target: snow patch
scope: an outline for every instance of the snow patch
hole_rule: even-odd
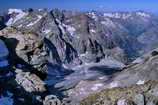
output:
[[[93,64],[91,63],[85,63],[83,64],[87,66]]]
[[[17,27],[20,28],[24,25],[21,24]]]
[[[121,18],[121,14],[117,13],[104,13],[104,17],[115,18]]]
[[[52,31],[48,29],[41,31],[46,34],[50,33]]]
[[[95,84],[94,87],[90,88],[94,91],[95,91],[99,89],[99,87],[102,87],[104,85],[100,83],[99,84]]]
[[[97,32],[93,29],[91,29],[90,31],[91,33],[95,33]]]
[[[117,82],[113,82],[111,83],[109,88],[111,88],[118,87],[118,83]]]
[[[45,9],[38,9],[38,11],[43,11]]]
[[[100,80],[104,79],[106,77],[99,77]]]
[[[72,36],[76,30],[74,27],[66,25],[68,26],[66,27],[68,31]]]
[[[88,53],[88,51],[85,52],[87,53],[80,54],[79,57],[83,57],[87,55]]]
[[[70,68],[64,64],[62,64],[63,68],[68,69]]]
[[[140,63],[144,61],[144,58],[142,57],[140,57],[138,58],[131,63],[137,64]]]
[[[67,30],[73,38],[74,36],[74,32],[77,30],[75,28],[69,25],[64,24],[59,21],[61,20],[56,19],[56,20],[59,25],[58,25],[61,30],[63,34],[66,34],[66,31],[64,30]],[[75,37],[78,38],[80,37]]]
[[[74,32],[77,30],[75,28],[69,25],[63,24],[59,21],[61,20],[56,19],[56,21],[57,21],[59,25],[58,25],[61,30],[63,34],[66,34],[66,30],[65,32],[66,29],[70,34],[70,35],[74,37],[73,34],[74,36]],[[77,38],[79,38],[78,36]]]
[[[65,29],[66,27],[66,29],[70,34],[72,36],[75,34],[73,33],[77,30],[75,28],[69,25],[62,24]]]
[[[101,21],[101,24],[106,26],[109,27],[116,27],[116,26],[113,22],[113,21],[108,18],[105,18],[105,21]]]
[[[123,19],[127,19],[131,17],[133,15],[129,14],[123,14],[122,17]]]
[[[114,18],[118,19],[122,18],[123,19],[127,19],[131,17],[132,15],[129,13],[104,13],[104,17]]]
[[[140,80],[135,84],[140,85],[141,85],[145,83],[145,81],[141,80]]]
[[[126,105],[126,100],[124,99],[120,99],[122,100],[118,100],[117,105]]]
[[[86,90],[84,88],[80,88],[79,93],[79,94],[84,95],[82,94],[86,94]]]
[[[10,18],[6,24],[8,26],[12,25],[13,24],[27,15],[29,14],[19,9],[9,9],[8,15],[9,14],[17,13],[15,14],[18,14],[14,17]]]
[[[20,9],[9,9],[8,12],[9,10],[8,14],[18,13],[22,13],[24,12]]]
[[[143,12],[137,12],[138,17],[139,16],[146,17],[150,17],[150,15]]]
[[[101,21],[101,24],[106,25],[106,21]]]
[[[27,25],[27,27],[32,26],[40,21],[42,17],[41,15],[37,15],[38,19],[36,21],[32,22],[31,23]]]

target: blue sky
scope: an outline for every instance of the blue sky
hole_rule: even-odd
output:
[[[79,10],[84,11],[93,10],[110,12],[113,11],[130,11],[141,10],[153,12],[158,12],[158,0],[0,0],[0,5],[1,3],[0,9],[13,8],[30,8],[28,7],[35,8],[47,8],[51,9],[52,8],[56,8],[72,10]]]

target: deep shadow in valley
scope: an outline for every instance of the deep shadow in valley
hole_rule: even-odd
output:
[[[103,65],[98,65],[100,66],[94,66],[89,68],[90,71],[96,71],[100,73],[101,74],[109,76],[109,75],[113,75],[113,74],[123,71],[119,68],[111,68],[107,66]]]

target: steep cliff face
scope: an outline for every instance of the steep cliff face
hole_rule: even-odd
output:
[[[48,39],[47,42],[53,44],[59,56],[57,59],[57,63],[63,63],[67,64],[72,63],[77,65],[82,63],[93,62],[98,62],[106,56],[110,56],[116,59],[125,63],[127,62],[126,56],[130,56],[133,57],[138,52],[136,51],[141,49],[141,43],[138,42],[136,38],[130,33],[137,30],[128,28],[125,24],[131,25],[132,23],[128,23],[128,21],[122,17],[118,18],[114,16],[113,17],[109,17],[104,14],[98,14],[94,12],[86,13],[78,12],[64,11],[54,10],[50,12],[44,10],[22,11],[23,10],[10,9],[9,12],[10,18],[6,24],[6,25],[14,27],[21,31],[26,32],[32,32],[37,34],[46,39]],[[142,24],[145,19],[150,21],[150,15],[147,17],[131,13],[127,14],[119,13],[120,16],[129,15],[134,18],[139,17]],[[81,56],[86,54],[88,56]],[[115,52],[119,52],[116,55]],[[119,48],[121,50],[116,50]],[[135,32],[135,34],[137,33],[139,32]]]
[[[49,12],[45,10],[35,10],[29,11],[25,10],[25,11],[14,9],[10,9],[8,15],[9,13],[10,19],[6,23],[6,25],[15,27],[17,29],[24,32],[36,33],[41,37],[47,39],[47,43],[51,43],[55,47],[59,57],[56,59],[57,63],[61,63],[70,64],[70,63],[78,65],[83,63],[94,62],[98,62],[103,59],[107,56],[109,56],[124,63],[126,63],[130,60],[143,53],[153,49],[157,44],[156,40],[157,32],[156,30],[158,26],[158,21],[155,15],[147,13],[141,11],[131,12],[106,13],[88,12],[62,11],[56,9]]]

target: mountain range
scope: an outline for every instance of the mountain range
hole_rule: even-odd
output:
[[[100,97],[103,97],[106,101],[108,98],[101,95],[93,97],[89,95],[108,88],[115,88],[128,86],[127,90],[133,86],[138,88],[142,86],[147,87],[146,83],[153,86],[152,81],[157,84],[157,60],[158,50],[157,52],[158,44],[158,16],[152,13],[142,11],[124,12],[101,13],[94,11],[86,12],[68,11],[56,9],[49,11],[45,9],[28,9],[24,10],[16,9],[9,9],[8,12],[1,14],[0,19],[0,48],[3,49],[0,53],[0,75],[0,83],[3,84],[0,88],[1,97],[0,102],[2,102],[7,105],[30,105],[70,105],[68,104],[78,105],[80,101],[82,105],[157,105],[156,94],[155,92],[150,94],[153,102],[153,104],[138,104],[139,99],[135,100],[135,96],[131,95],[132,99],[131,101],[137,104],[126,104],[130,98],[124,99],[120,102],[117,96],[113,101],[110,95],[111,101],[104,102]],[[135,95],[136,91],[141,94],[141,90],[134,90]],[[82,100],[89,96],[90,96],[89,100]],[[151,101],[143,99],[143,101],[147,103]],[[157,85],[155,87],[148,90],[157,89]],[[17,90],[20,94],[15,94]],[[6,104],[6,100],[11,104]],[[143,92],[141,95],[146,96]],[[92,101],[92,103],[86,103]],[[126,97],[125,95],[121,97]],[[123,104],[118,104],[122,102]],[[99,101],[95,100],[99,99]]]

